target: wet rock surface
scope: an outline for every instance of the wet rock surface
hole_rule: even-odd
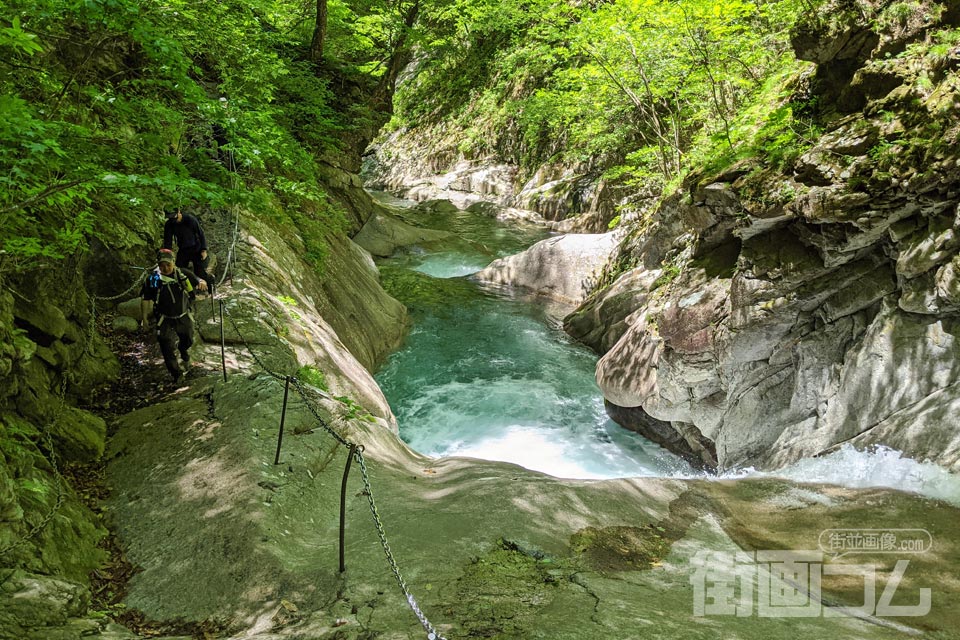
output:
[[[619,262],[638,265],[607,289],[599,291],[566,320],[568,329],[603,354],[596,376],[607,400],[621,408],[640,407],[645,414],[676,429],[675,443],[688,442],[692,427],[715,452],[719,469],[753,465],[772,469],[850,441],[858,445],[885,444],[958,471],[958,431],[934,406],[952,406],[957,386],[955,264],[960,197],[955,117],[958,102],[954,73],[931,72],[936,63],[920,54],[884,55],[938,29],[937,21],[911,22],[894,34],[875,35],[857,14],[840,9],[834,19],[802,24],[793,42],[799,57],[818,63],[813,87],[825,132],[783,172],[762,170],[690,177],[680,195],[665,200],[649,229],[622,245]],[[833,91],[841,74],[853,81],[843,94]],[[936,77],[928,91],[916,89],[917,77]],[[937,143],[926,143],[919,130],[937,131]],[[626,425],[629,412],[619,411]]]

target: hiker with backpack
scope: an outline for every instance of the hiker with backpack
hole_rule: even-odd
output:
[[[192,266],[193,271],[197,277],[210,282],[210,278],[206,272],[207,261],[208,257],[206,239],[198,218],[190,214],[183,214],[178,206],[165,212],[167,220],[164,225],[164,233],[163,248],[172,250],[174,238],[177,244],[176,265],[179,269]]]
[[[193,321],[191,313],[191,302],[195,295],[195,290],[207,291],[207,283],[198,277],[190,270],[176,266],[173,253],[170,249],[164,248],[158,251],[157,267],[148,277],[141,289],[141,327],[145,328],[150,305],[152,302],[154,317],[156,321],[157,337],[165,364],[175,383],[179,381],[184,369],[188,368],[190,362],[189,349],[193,343]],[[183,368],[177,363],[177,349],[183,363]]]

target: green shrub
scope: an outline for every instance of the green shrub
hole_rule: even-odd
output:
[[[305,365],[298,369],[296,377],[303,382],[310,385],[325,391],[329,391],[324,373],[319,369],[313,366]]]

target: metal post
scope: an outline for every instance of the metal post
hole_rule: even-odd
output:
[[[340,519],[339,546],[339,569],[340,573],[345,572],[345,553],[344,549],[345,541],[345,508],[347,484],[348,477],[352,462],[356,452],[357,444],[350,444],[349,452],[343,476],[341,490]]]
[[[283,402],[277,446],[274,465],[279,464],[279,461],[281,449],[286,411],[288,398],[288,394],[291,377],[287,376],[286,378]]]
[[[224,300],[219,300],[220,318],[220,326],[221,348],[222,371],[224,382],[227,382],[227,375],[225,359],[225,342],[223,316]]]

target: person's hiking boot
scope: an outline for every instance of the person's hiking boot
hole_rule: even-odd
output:
[[[173,383],[176,384],[179,382],[182,376],[182,371],[178,369],[172,372]]]
[[[184,369],[190,369],[191,361],[189,353],[181,352],[181,358],[182,364]]]

